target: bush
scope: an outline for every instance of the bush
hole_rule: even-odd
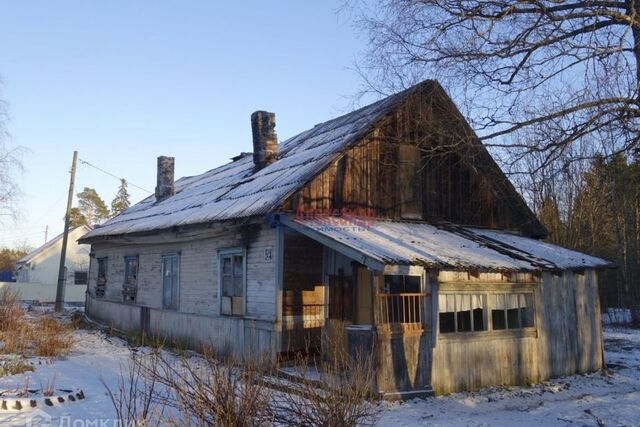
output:
[[[104,382],[120,423],[144,426],[160,424],[175,426],[212,426],[237,427],[262,426],[303,426],[348,427],[375,425],[382,413],[383,407],[376,402],[372,390],[374,375],[373,357],[369,355],[353,358],[344,349],[343,340],[326,338],[323,345],[327,352],[316,360],[298,356],[296,367],[299,375],[297,381],[291,381],[290,375],[282,376],[270,363],[242,362],[228,355],[217,356],[206,350],[202,356],[189,357],[184,353],[173,354],[161,348],[136,350],[128,367],[122,370],[117,389],[112,389]]]
[[[210,426],[243,427],[272,425],[274,418],[270,407],[273,391],[263,385],[262,372],[255,363],[242,364],[230,356],[220,360],[207,351],[202,358],[188,358],[183,355],[176,358],[156,349],[143,369],[144,374],[148,381],[153,381],[165,387],[168,392],[163,398],[163,403],[177,411],[179,419],[172,419],[174,426],[190,424]]]
[[[314,359],[301,356],[296,359],[296,376],[295,393],[282,393],[278,395],[275,404],[278,424],[294,426],[305,425],[333,427],[349,427],[375,425],[382,412],[382,408],[374,401],[376,397],[372,394],[374,377],[373,355],[350,355],[344,348],[344,336],[323,336],[323,343],[326,350],[324,356]]]

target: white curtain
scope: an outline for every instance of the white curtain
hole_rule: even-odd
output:
[[[451,294],[439,294],[438,300],[439,302],[439,313],[455,312],[455,295]]]
[[[484,296],[480,295],[460,294],[439,294],[439,312],[444,313],[458,311],[468,311],[480,308],[484,308]]]

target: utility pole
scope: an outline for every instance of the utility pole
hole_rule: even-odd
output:
[[[48,223],[45,227],[45,229],[44,236],[45,234],[44,243],[46,244],[48,240]]]
[[[63,312],[64,298],[65,268],[66,253],[68,238],[70,223],[70,215],[72,204],[74,190],[76,167],[78,152],[74,150],[73,155],[72,165],[70,173],[70,181],[65,220],[59,269],[55,306],[55,312]]]

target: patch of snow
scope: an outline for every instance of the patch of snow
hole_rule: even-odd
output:
[[[385,411],[379,426],[503,426],[530,427],[575,425],[580,426],[640,426],[640,330],[618,327],[606,327],[604,333],[608,373],[595,373],[555,379],[532,387],[497,387],[427,399],[415,399],[407,402],[383,403]],[[79,403],[44,408],[45,413],[52,417],[51,426],[58,427],[63,419],[72,425],[95,425],[96,420],[112,426],[115,413],[102,382],[101,378],[112,388],[117,387],[121,367],[130,362],[131,350],[123,341],[92,330],[77,330],[75,334],[76,346],[67,359],[37,359],[35,372],[0,378],[0,390],[24,387],[26,383],[38,387],[55,379],[56,387],[80,388],[85,391],[86,400]],[[28,412],[0,412],[0,425],[10,427],[25,426]]]
[[[602,319],[604,324],[610,325],[621,324],[628,324],[632,323],[632,314],[630,309],[618,308],[608,308],[606,313],[603,313]]]

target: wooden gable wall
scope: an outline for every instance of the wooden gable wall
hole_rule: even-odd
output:
[[[522,200],[515,200],[513,191],[505,187],[510,185],[489,154],[466,124],[461,122],[460,114],[443,92],[431,89],[416,92],[391,114],[380,121],[370,133],[289,200],[284,209],[308,214],[348,210],[362,215],[398,219],[420,219],[434,222],[441,221],[519,231],[538,238],[544,231]]]

